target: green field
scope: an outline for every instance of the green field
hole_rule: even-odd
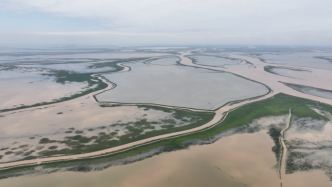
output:
[[[101,156],[96,158],[71,161],[65,161],[42,164],[45,168],[71,167],[72,166],[85,165],[101,163],[124,158],[128,156],[140,154],[159,147],[164,147],[164,151],[172,151],[182,149],[187,147],[183,143],[188,140],[199,139],[206,140],[217,134],[229,129],[236,127],[248,125],[255,119],[266,116],[274,116],[287,115],[289,112],[289,108],[298,105],[300,105],[292,110],[295,117],[310,117],[316,119],[324,119],[324,118],[306,106],[309,105],[319,106],[320,108],[329,109],[326,111],[332,111],[332,107],[324,104],[309,100],[287,95],[280,93],[271,98],[261,101],[246,105],[230,112],[226,118],[214,127],[189,134],[157,141],[140,146],[110,155]],[[30,171],[34,167],[28,166],[24,167],[16,168],[1,171],[0,175],[8,173],[17,172],[20,170]],[[270,132],[273,140],[274,135],[279,132]]]

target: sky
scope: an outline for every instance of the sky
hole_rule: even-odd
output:
[[[326,0],[189,0],[65,0],[0,0],[0,44],[39,44],[126,45],[261,45],[332,46],[332,0]]]

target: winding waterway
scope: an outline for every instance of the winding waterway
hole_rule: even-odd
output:
[[[281,82],[311,86],[322,89],[330,89],[329,79],[323,79],[319,82],[313,81],[294,79],[288,77],[284,77],[269,73],[264,71],[264,67],[268,65],[255,58],[243,56],[233,55],[230,57],[234,58],[246,60],[254,65],[257,68],[239,68],[233,67],[229,68],[221,67],[212,67],[204,65],[192,64],[192,60],[186,57],[191,52],[187,52],[177,56],[181,59],[180,63],[187,66],[209,69],[213,70],[229,72],[266,85],[273,91],[260,97],[223,106],[215,111],[216,115],[211,121],[199,127],[179,132],[162,135],[149,138],[112,148],[90,153],[66,156],[43,158],[0,164],[1,168],[13,167],[19,165],[23,165],[40,164],[44,162],[48,162],[60,160],[71,160],[97,156],[103,154],[109,154],[126,149],[158,140],[180,135],[190,133],[210,127],[221,121],[226,114],[230,111],[247,104],[263,100],[271,97],[278,93],[284,93],[295,96],[313,100],[332,105],[332,100],[302,93],[288,87]],[[270,184],[267,179],[275,180],[272,173],[265,179],[256,181],[261,181],[260,185],[255,185],[254,179],[248,180],[240,176],[250,175],[249,172],[241,172],[230,169],[233,167],[241,160],[255,160],[256,155],[249,158],[236,157],[240,160],[233,160],[230,158],[224,159],[236,164],[231,166],[223,166],[212,164],[211,167],[218,171],[226,183],[228,183],[234,186],[262,186]],[[281,179],[287,181],[289,186],[296,185],[308,186],[314,184],[309,180],[304,180],[303,176],[309,173],[299,174],[294,174],[291,176],[282,176],[285,172],[285,162],[287,150],[283,140],[285,131],[289,128],[291,116],[291,109],[289,109],[289,114],[285,128],[281,132],[282,136],[280,140],[284,149],[281,163],[280,174]],[[216,151],[217,145],[221,145],[229,144],[229,142],[236,141],[246,142],[246,137],[238,137],[241,136],[250,136],[251,139],[257,137],[259,143],[263,140],[267,140],[265,136],[256,134],[246,135],[236,135],[224,138],[217,144],[212,144],[206,147],[214,147],[210,150]],[[145,166],[151,166],[148,170],[153,171],[152,165],[160,161],[155,161],[167,154],[163,154],[144,161],[125,166],[118,166],[132,169],[143,162],[151,162]],[[101,77],[98,77],[109,85],[106,89],[95,92],[67,102],[79,102],[79,100],[89,98],[93,101],[93,96],[106,90],[113,88],[114,85]],[[331,77],[330,71],[306,67],[305,69],[312,71],[316,75]],[[329,180],[322,176],[320,171],[311,172],[311,176],[314,176],[320,179],[320,184],[324,185],[329,184]],[[183,160],[188,159],[188,154],[182,157],[177,154],[169,153],[177,156],[171,157],[177,160],[179,165],[187,168],[190,164],[180,164]],[[166,170],[165,172],[158,172],[159,176],[169,176],[164,173],[173,173],[174,169]],[[58,173],[56,174],[61,179],[65,178],[66,173]],[[116,176],[116,167],[112,167],[108,171],[114,171],[112,176]],[[145,185],[146,183],[137,186],[152,186],[159,183],[155,179],[156,183]],[[135,172],[135,177],[132,181],[138,180],[137,177],[144,177]],[[128,184],[122,184],[118,186],[130,186],[134,183],[128,182]],[[241,154],[248,154],[249,148],[240,147],[247,150]],[[72,180],[76,175],[81,177],[82,174],[71,174]],[[82,183],[76,183],[76,186],[84,186],[82,179]],[[192,182],[192,186],[199,186],[198,183]],[[123,71],[129,71],[130,67],[125,67]],[[271,147],[272,140],[265,147]],[[197,154],[201,155],[204,151],[200,150]],[[253,144],[250,148],[257,151]],[[265,167],[268,164],[257,163]],[[301,177],[301,182],[294,180]],[[277,65],[281,67],[290,67],[285,65]],[[261,170],[262,174],[268,170]],[[203,174],[205,172],[200,172],[196,175]],[[232,149],[222,150],[225,151],[231,151]],[[273,157],[272,153],[267,157]],[[45,176],[43,182],[47,181]],[[197,146],[203,149],[204,146]],[[250,165],[246,161],[244,164]],[[161,167],[168,167],[166,166],[158,165]],[[186,150],[178,152],[183,153]],[[167,187],[172,185],[163,185]],[[286,184],[282,181],[283,186]],[[123,66],[121,63],[117,65]],[[191,148],[194,150],[199,148]],[[210,179],[206,179],[207,183]],[[61,103],[54,105],[61,105]],[[91,176],[96,174],[89,174]],[[191,153],[190,155],[196,155]],[[190,168],[195,170],[196,168]],[[26,178],[26,180],[31,180]]]
[[[230,105],[226,105],[220,108],[215,111],[216,115],[211,121],[199,127],[179,132],[162,135],[138,141],[104,150],[95,152],[75,155],[57,157],[41,158],[32,160],[28,160],[16,162],[0,164],[0,167],[4,168],[19,165],[42,164],[40,163],[61,160],[69,160],[82,158],[95,156],[103,154],[108,154],[135,146],[145,144],[156,140],[193,132],[204,129],[210,127],[214,125],[221,120],[224,115],[224,113],[235,109],[241,106],[251,103],[266,99],[278,93],[282,92],[287,94],[305,98],[318,101],[332,105],[332,100],[327,99],[305,94],[296,91],[290,88],[279,82],[281,80],[285,82],[288,82],[300,84],[306,84],[301,80],[295,80],[285,77],[281,77],[273,74],[267,73],[264,69],[265,64],[257,59],[249,57],[239,56],[231,56],[234,58],[244,59],[254,64],[257,67],[248,71],[248,69],[227,69],[219,67],[212,67],[194,64],[191,59],[185,56],[190,54],[190,52],[180,54],[182,55],[177,56],[181,59],[180,63],[184,65],[203,68],[215,70],[224,71],[230,72],[250,79],[264,84],[269,86],[273,91],[268,94],[264,96]],[[93,96],[106,90],[111,89],[114,85],[107,80],[103,79],[102,80],[108,83],[108,87],[104,89],[81,97],[88,97],[93,98]],[[323,84],[324,85],[323,89],[327,87],[327,85]]]

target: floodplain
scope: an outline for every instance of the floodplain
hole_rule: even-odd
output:
[[[329,85],[331,78],[330,49],[317,49],[215,48],[143,47],[105,49],[65,50],[34,51],[26,50],[13,52],[9,50],[2,54],[0,68],[0,87],[14,85],[0,96],[4,99],[0,113],[0,185],[5,186],[100,186],[289,186],[332,186],[332,156],[331,152],[332,140],[332,92]],[[33,85],[26,83],[31,80],[38,83]],[[19,89],[23,89],[21,94],[15,94]]]

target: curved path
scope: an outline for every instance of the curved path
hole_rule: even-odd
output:
[[[305,94],[292,89],[279,82],[279,81],[297,84],[308,85],[302,80],[297,80],[272,74],[264,71],[264,66],[268,65],[255,58],[242,56],[232,55],[232,57],[246,60],[254,64],[257,68],[233,68],[227,69],[220,67],[213,67],[200,65],[192,63],[192,60],[185,56],[191,53],[187,52],[177,56],[181,59],[181,64],[188,66],[196,67],[228,72],[262,83],[270,87],[273,91],[264,96],[242,101],[238,103],[225,105],[215,111],[216,114],[211,121],[199,127],[187,130],[153,137],[134,142],[111,148],[99,151],[88,153],[73,155],[54,157],[42,158],[0,164],[0,168],[3,169],[19,166],[40,164],[48,162],[54,162],[62,160],[69,160],[80,159],[90,157],[96,157],[100,155],[110,154],[122,151],[144,144],[158,140],[190,133],[208,128],[216,124],[221,121],[226,113],[244,105],[266,99],[280,92],[295,96],[327,103],[332,105],[332,100],[327,99]],[[87,96],[92,96],[106,90],[105,89],[90,94]],[[108,82],[109,86],[107,89],[114,87],[112,83]],[[319,88],[326,88],[326,84],[321,84]]]
[[[265,71],[264,68],[265,66],[286,67],[290,67],[294,68],[294,66],[280,65],[276,65],[268,64],[263,62],[258,59],[251,57],[236,55],[232,55],[229,57],[246,60],[254,65],[257,68],[238,68],[234,66],[230,68],[216,67],[207,66],[203,65],[195,64],[186,56],[191,54],[188,52],[180,55],[181,60],[181,64],[189,66],[202,68],[221,71],[229,72],[252,80],[263,84],[269,86],[273,90],[274,94],[283,93],[294,96],[309,99],[332,105],[332,100],[299,92],[285,85],[281,82],[296,84],[314,87],[327,90],[331,89],[332,72],[332,71],[312,68],[300,68],[305,69],[315,73],[315,74],[319,74],[323,77],[330,77],[331,79],[325,79],[320,81],[314,80],[303,80],[286,77],[270,73]]]
[[[36,159],[5,163],[0,164],[0,168],[5,169],[11,167],[27,165],[31,165],[40,164],[44,162],[49,162],[63,160],[67,160],[80,159],[90,157],[95,157],[99,155],[103,155],[118,152],[122,150],[126,150],[132,147],[137,146],[158,140],[190,133],[204,129],[212,126],[216,124],[222,120],[226,112],[228,112],[246,104],[262,100],[270,97],[276,94],[272,92],[264,96],[253,99],[249,99],[238,103],[226,105],[220,108],[215,111],[216,114],[212,120],[202,126],[187,130],[168,134],[162,135],[157,136],[149,138],[134,142],[111,148],[99,151],[88,153],[73,155],[55,157],[41,158]],[[181,59],[181,63],[191,59],[183,56],[179,56]],[[101,92],[105,91],[105,89],[94,93],[89,96],[92,96]],[[113,87],[113,83],[107,82],[112,85],[109,89]]]
[[[289,108],[289,115],[288,115],[285,128],[280,132],[281,136],[280,136],[279,140],[282,146],[282,153],[280,163],[279,169],[279,173],[280,179],[282,178],[282,174],[284,174],[286,170],[286,160],[287,148],[284,141],[285,137],[285,132],[290,128],[292,115],[292,109],[296,107],[297,106],[292,106],[294,107]]]
[[[102,76],[98,74],[93,74],[92,77],[100,79],[103,82],[107,84],[107,87],[103,89],[92,92],[85,95],[80,96],[76,98],[64,101],[62,101],[55,103],[51,103],[43,105],[32,107],[21,109],[8,111],[6,112],[0,112],[1,115],[5,115],[19,112],[37,109],[39,108],[43,108],[46,106],[55,106],[64,105],[70,102],[74,102],[73,101],[77,102],[81,102],[81,100],[87,98],[92,98],[93,100],[93,96],[103,92],[114,88],[115,86],[115,84],[111,82]],[[123,70],[116,72],[109,72],[112,73],[118,73],[123,72],[130,71],[130,67],[126,66],[125,66],[121,63],[116,64],[121,67],[123,67]]]

